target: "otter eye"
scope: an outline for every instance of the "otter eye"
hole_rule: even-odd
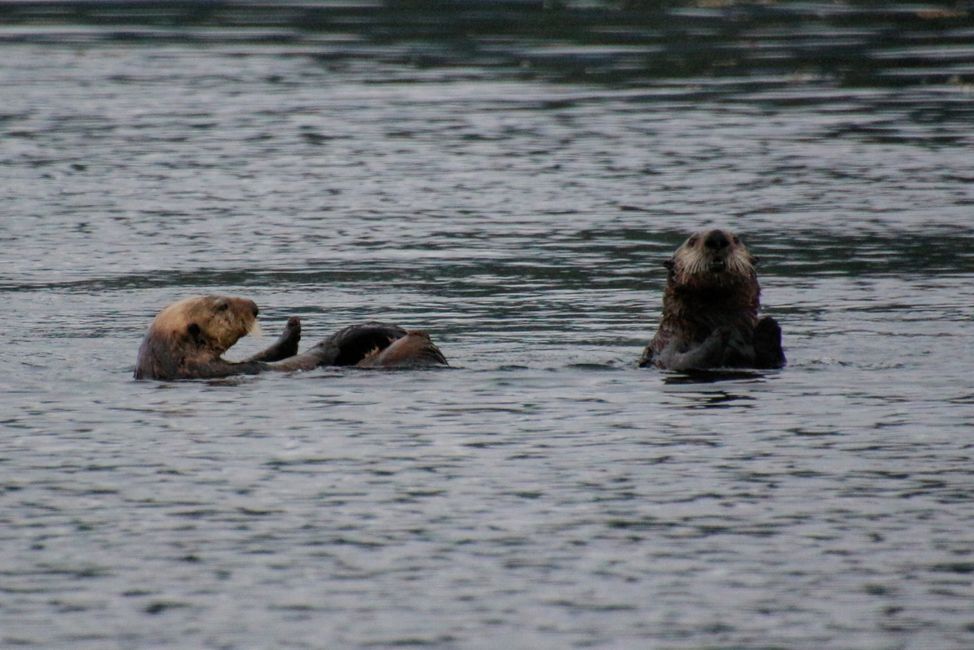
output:
[[[698,236],[694,235],[695,236],[691,236],[688,240],[687,243],[690,247],[695,246],[698,240]]]
[[[740,240],[738,236],[736,236],[736,235],[732,237],[733,242],[735,245],[739,245],[740,244]]]
[[[195,323],[190,323],[187,328],[188,333],[194,337],[200,334],[201,330],[199,326]]]
[[[229,308],[229,304],[225,301],[221,301],[216,307],[217,311],[225,311]]]

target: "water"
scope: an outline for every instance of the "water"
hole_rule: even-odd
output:
[[[461,4],[435,11],[411,4],[41,4],[0,5],[0,344],[0,647],[862,648],[967,648],[974,645],[974,473],[972,469],[974,249],[974,23],[966,4],[652,5],[625,10],[591,4],[541,10],[527,3]],[[271,338],[291,314],[304,320],[305,346],[348,323],[377,318],[429,330],[455,366],[449,370],[386,373],[324,369],[298,375],[180,383],[135,382],[130,377],[140,339],[153,315],[168,302],[207,291],[256,299]],[[759,257],[765,310],[782,322],[790,365],[780,372],[701,378],[636,369],[635,362],[656,326],[666,257],[689,232],[712,224],[736,229]],[[268,342],[245,339],[228,356],[239,358]]]

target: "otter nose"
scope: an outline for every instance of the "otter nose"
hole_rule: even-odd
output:
[[[256,318],[259,312],[258,307],[254,301],[244,298],[236,298],[234,300],[236,309],[238,309],[240,313],[245,313],[249,311]]]
[[[720,230],[713,230],[708,233],[703,244],[709,249],[718,251],[729,246],[730,242],[724,232]]]

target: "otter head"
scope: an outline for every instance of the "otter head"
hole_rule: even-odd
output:
[[[664,263],[668,270],[668,284],[694,289],[715,289],[745,283],[754,283],[756,278],[755,265],[757,261],[749,252],[739,237],[727,230],[714,229],[693,234],[677,249],[672,258]]]
[[[244,335],[260,332],[257,317],[259,311],[257,305],[249,299],[212,295],[207,295],[184,299],[166,307],[155,318],[150,328],[150,333],[184,345],[189,345],[209,354],[219,356],[233,345]]]

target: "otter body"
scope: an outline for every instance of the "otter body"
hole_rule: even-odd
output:
[[[663,369],[683,370],[727,367],[768,369],[783,367],[786,361],[781,345],[781,330],[774,318],[758,316],[760,305],[760,289],[755,269],[755,259],[736,235],[723,229],[695,233],[683,243],[666,263],[668,274],[663,300],[663,314],[657,332],[645,349],[639,366],[653,365]]]
[[[184,299],[165,308],[154,319],[139,349],[134,375],[135,379],[154,379],[165,380],[218,378],[241,374],[254,374],[266,371],[306,370],[325,365],[354,366],[377,368],[447,365],[446,359],[425,333],[409,332],[395,325],[373,322],[346,327],[301,354],[297,354],[301,333],[300,321],[296,316],[289,319],[282,334],[272,346],[249,358],[238,362],[223,360],[222,355],[243,336],[260,329],[257,323],[258,307],[253,301],[243,298],[209,295]]]

